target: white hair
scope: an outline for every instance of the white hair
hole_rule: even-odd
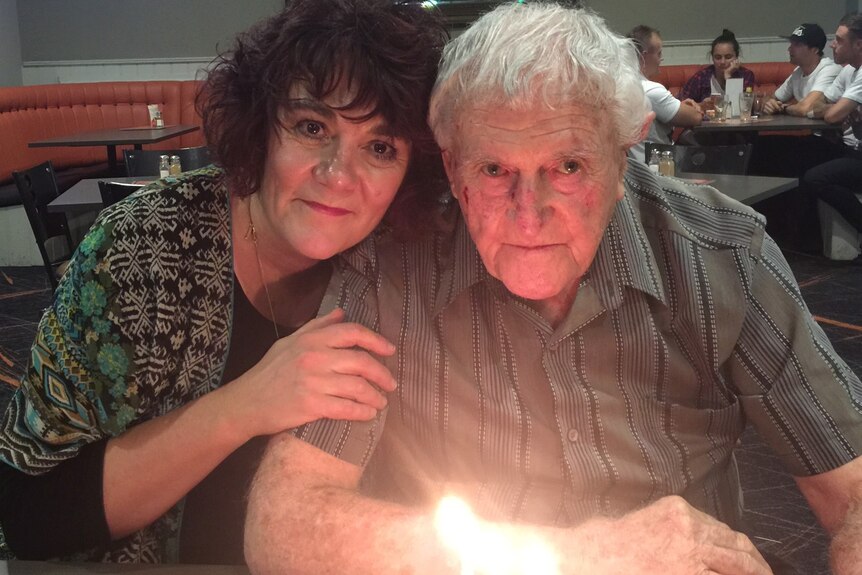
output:
[[[525,109],[539,102],[552,109],[560,105],[575,103],[596,107],[608,113],[615,126],[619,146],[627,146],[639,141],[643,124],[651,109],[644,96],[637,53],[630,41],[615,34],[608,29],[603,19],[590,10],[564,7],[557,4],[511,4],[500,6],[480,18],[466,31],[445,47],[436,83],[432,92],[429,114],[429,123],[441,148],[449,150],[458,115],[467,107],[493,105],[513,109]]]

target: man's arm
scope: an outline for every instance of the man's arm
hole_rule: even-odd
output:
[[[814,103],[812,111],[813,117],[820,118],[831,124],[840,124],[852,114],[860,104],[854,100],[842,97],[832,104],[827,104],[824,97]]]
[[[245,556],[252,573],[260,575],[287,573],[325,574],[329,573],[430,574],[460,573],[458,559],[446,549],[434,531],[433,510],[408,508],[363,497],[356,492],[362,472],[357,467],[337,459],[287,434],[274,437],[262,462],[250,494],[245,533]],[[769,569],[748,538],[692,508],[679,497],[666,497],[647,507],[617,519],[596,518],[570,529],[481,523],[497,533],[496,558],[517,546],[540,539],[557,552],[561,574],[582,575],[605,575],[636,572],[646,575],[687,575],[707,572],[725,575],[768,575]]]
[[[835,575],[858,575],[862,566],[862,456],[838,468],[818,475],[794,478],[821,524],[832,534],[831,556],[832,569]]]
[[[671,125],[677,127],[693,127],[701,124],[703,116],[700,106],[691,99],[688,99],[681,102],[679,109],[670,122]]]
[[[822,92],[816,91],[812,91],[800,101],[796,103],[787,106],[784,111],[789,115],[801,117],[806,116],[809,111],[813,110],[818,102],[822,101],[824,97]]]

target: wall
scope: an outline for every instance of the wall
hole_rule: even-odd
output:
[[[22,84],[22,60],[20,46],[17,4],[16,0],[0,0],[0,55],[0,86],[16,86]]]
[[[798,24],[805,22],[817,22],[828,32],[833,32],[839,19],[848,11],[848,0],[772,0],[760,1],[742,0],[698,1],[686,0],[668,0],[648,2],[634,2],[630,0],[588,0],[587,4],[604,16],[611,26],[623,33],[641,22],[660,29],[667,40],[685,40],[712,39],[719,35],[724,27],[730,29],[740,38],[772,37],[789,34]],[[852,0],[852,4],[857,4],[859,0]]]
[[[117,80],[194,78],[200,69],[205,68],[216,54],[216,46],[227,47],[235,34],[261,18],[271,15],[283,7],[283,0],[140,0],[132,4],[115,0],[24,0],[18,6],[23,64],[22,79],[24,84]],[[843,13],[862,8],[862,0],[768,0],[760,3],[747,0],[666,0],[659,2],[637,2],[633,0],[587,0],[586,4],[603,15],[614,29],[622,33],[641,22],[658,27],[664,36],[664,64],[707,64],[710,41],[726,26],[735,31],[743,48],[743,62],[782,61],[787,59],[787,42],[777,36],[787,34],[799,23],[816,20],[831,35]],[[15,0],[0,0],[0,9],[9,4],[14,10]]]
[[[158,79],[186,79],[195,77],[197,70],[207,65],[217,55],[217,50],[229,47],[235,35],[262,18],[272,15],[283,6],[283,0],[143,0],[132,3],[115,0],[28,0],[17,3],[23,65],[23,82],[27,84],[113,80]]]

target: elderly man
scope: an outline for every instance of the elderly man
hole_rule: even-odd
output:
[[[842,68],[823,54],[826,43],[826,36],[822,28],[817,23],[805,23],[797,27],[787,38],[789,42],[788,50],[790,62],[797,66],[791,74],[764,105],[764,112],[768,114],[784,113],[796,116],[806,116],[825,91],[832,83]]]
[[[674,127],[694,127],[702,122],[702,112],[699,105],[689,98],[681,102],[661,84],[648,79],[657,76],[662,58],[663,43],[659,31],[646,25],[639,25],[632,29],[626,37],[632,39],[640,55],[641,84],[645,95],[655,115],[655,118],[644,141],[638,143],[629,150],[629,155],[638,161],[645,161],[645,141],[672,145],[672,132]]]
[[[820,519],[835,535],[835,572],[846,575],[859,565],[859,518],[853,506],[860,494],[862,434],[860,382],[837,356],[806,309],[778,248],[764,233],[762,217],[710,188],[694,188],[654,177],[642,163],[626,161],[627,149],[643,137],[652,115],[644,100],[635,50],[590,12],[543,4],[509,4],[486,14],[446,49],[431,104],[430,118],[457,202],[442,219],[439,232],[426,240],[403,244],[381,237],[338,264],[324,307],[343,306],[351,320],[378,328],[398,349],[387,365],[400,383],[385,415],[372,424],[316,423],[272,441],[251,492],[246,527],[246,556],[253,573],[448,573],[685,574],[761,575],[771,572],[749,540],[726,525],[736,523],[742,506],[733,452],[747,420],[754,423],[787,463]],[[457,495],[483,519],[475,521],[448,498],[435,516],[434,508],[444,495]]]

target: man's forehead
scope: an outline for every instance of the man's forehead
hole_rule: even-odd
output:
[[[583,154],[600,154],[615,140],[609,129],[602,124],[595,112],[586,108],[573,109],[567,106],[564,110],[544,110],[540,113],[520,112],[488,108],[476,109],[463,115],[456,133],[455,149],[463,161],[494,158],[501,154],[506,156],[523,154],[530,155],[537,153],[554,155]]]

